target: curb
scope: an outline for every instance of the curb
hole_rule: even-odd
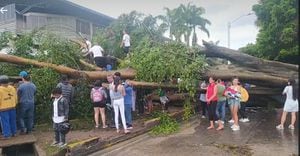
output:
[[[135,132],[133,132],[127,135],[118,136],[105,141],[102,140],[98,137],[88,139],[69,145],[67,149],[63,149],[56,153],[52,155],[54,156],[66,156],[64,155],[73,156],[81,156],[90,154],[106,148],[112,146],[116,144],[135,137],[144,134],[148,132],[155,126],[159,124],[159,118],[153,118],[155,119],[148,120],[144,122],[144,127],[141,129]],[[177,120],[181,120],[183,114],[183,110],[169,114],[171,117]]]

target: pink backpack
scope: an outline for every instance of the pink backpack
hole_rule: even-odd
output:
[[[104,97],[103,93],[101,92],[102,88],[102,87],[98,89],[93,88],[91,92],[91,97],[93,102],[99,102],[103,101]]]

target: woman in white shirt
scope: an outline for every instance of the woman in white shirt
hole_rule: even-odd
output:
[[[289,112],[291,113],[291,123],[288,127],[288,128],[293,130],[294,129],[294,125],[296,120],[296,112],[298,112],[298,89],[296,85],[296,83],[294,79],[289,79],[288,82],[288,86],[286,86],[282,94],[285,95],[286,95],[286,100],[284,104],[283,112],[281,117],[281,121],[280,125],[276,126],[277,129],[284,129],[284,124],[286,120],[286,117]]]

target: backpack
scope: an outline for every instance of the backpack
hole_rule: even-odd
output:
[[[249,98],[249,96],[248,92],[245,88],[241,87],[240,89],[241,95],[241,102],[247,102]]]
[[[91,92],[92,95],[91,94],[92,99],[93,102],[102,102],[104,100],[104,96],[102,92],[102,87],[98,89],[93,88],[92,90],[92,94]]]

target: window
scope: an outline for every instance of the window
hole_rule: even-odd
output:
[[[79,32],[87,35],[90,35],[90,23],[88,22],[82,21],[77,19],[76,22],[76,32],[79,33]]]

